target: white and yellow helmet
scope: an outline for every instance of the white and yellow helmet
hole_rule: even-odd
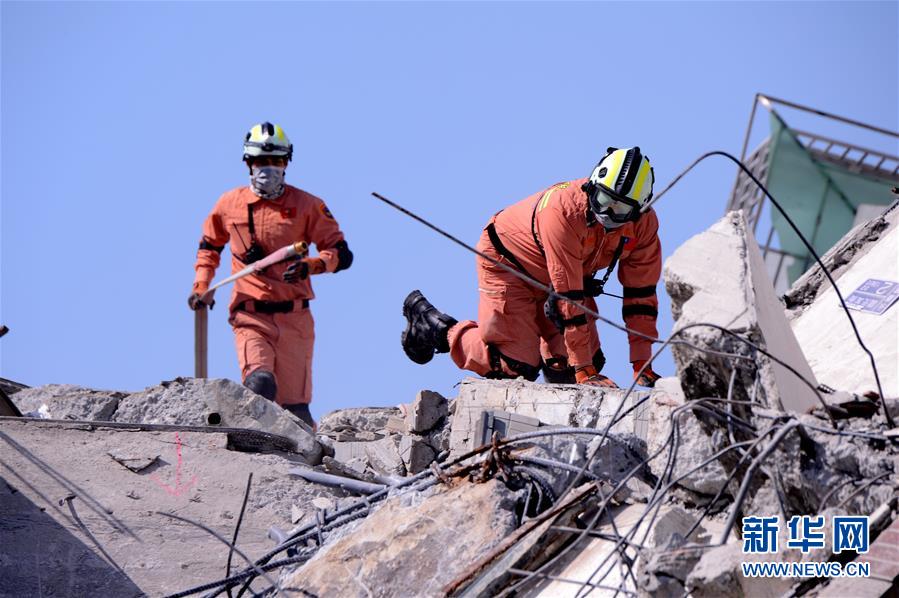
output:
[[[653,194],[654,174],[648,158],[641,151],[639,147],[620,149],[609,147],[607,153],[594,169],[583,189],[587,194],[590,207],[595,213],[605,215],[617,224],[639,219],[642,208],[650,202]]]
[[[253,126],[245,136],[243,160],[247,161],[255,157],[270,156],[285,157],[287,161],[291,161],[293,147],[288,137],[280,126],[267,121]]]

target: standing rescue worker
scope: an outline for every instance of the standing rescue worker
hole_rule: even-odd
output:
[[[348,269],[352,263],[353,256],[333,215],[322,200],[302,190],[284,183],[284,174],[294,148],[280,126],[264,122],[253,127],[245,137],[243,159],[249,168],[250,185],[231,190],[221,196],[204,223],[195,266],[196,276],[188,303],[193,310],[204,308],[200,298],[208,289],[219,264],[222,250],[230,242],[233,274],[284,246],[300,241],[316,244],[319,255],[270,266],[263,271],[237,280],[231,297],[229,322],[235,333],[238,360],[244,385],[258,394],[277,403],[314,427],[309,405],[312,393],[311,371],[315,323],[308,305],[314,297],[309,276]]]
[[[627,149],[610,148],[588,178],[556,184],[499,212],[489,222],[476,246],[480,252],[549,286],[562,296],[581,302],[596,312],[595,298],[616,265],[623,290],[622,316],[628,328],[656,339],[657,285],[661,270],[661,247],[657,232],[659,224],[654,210],[640,211],[651,200],[654,177],[648,158],[636,147]],[[522,376],[533,382],[542,368],[546,382],[575,382],[615,388],[617,384],[600,373],[605,363],[594,318],[566,301],[548,299],[548,295],[495,264],[478,256],[479,321],[458,321],[440,312],[417,290],[406,297],[402,311],[408,322],[401,339],[405,354],[416,363],[425,364],[437,353],[449,353],[459,367],[489,378],[513,378]],[[659,376],[648,366],[638,375],[651,356],[651,340],[629,333],[630,358],[638,384],[652,387]],[[603,268],[608,269],[600,281],[593,277]]]

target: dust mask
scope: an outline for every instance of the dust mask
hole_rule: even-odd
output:
[[[250,185],[254,193],[261,198],[269,200],[276,199],[282,195],[284,191],[284,178],[285,168],[278,166],[251,166]]]
[[[604,214],[596,214],[597,221],[603,226],[605,230],[613,230],[623,226],[627,222],[614,222],[608,215]]]

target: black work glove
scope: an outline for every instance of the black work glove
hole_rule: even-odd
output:
[[[191,293],[188,299],[188,305],[192,310],[196,311],[207,307],[210,309],[212,309],[215,303],[214,299],[210,299],[208,304],[201,300],[201,295],[197,293]]]
[[[562,315],[558,307],[558,297],[551,293],[546,300],[543,306],[544,314],[549,321],[558,329],[560,333],[563,333]]]
[[[283,274],[282,277],[285,282],[294,283],[307,278],[309,274],[309,267],[307,262],[299,260],[291,264]]]
[[[588,278],[584,278],[584,291],[586,296],[593,297],[597,297],[603,294],[604,286],[603,281],[590,277]]]
[[[309,275],[315,275],[323,273],[326,269],[325,262],[320,258],[316,257],[312,258],[307,257],[299,260],[290,265],[282,276],[284,281],[290,283],[294,283],[301,280],[305,280]]]

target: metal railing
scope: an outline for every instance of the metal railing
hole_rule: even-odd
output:
[[[899,157],[852,143],[841,141],[811,132],[788,128],[789,132],[809,153],[815,161],[837,166],[847,171],[878,178],[899,185]],[[791,253],[781,249],[772,223],[763,235],[759,236],[759,225],[765,205],[765,195],[743,171],[739,171],[727,206],[727,211],[743,209],[747,220],[756,236],[776,289],[780,293],[785,292],[790,286],[785,267],[790,265],[793,260],[803,260],[803,270],[809,266],[809,256]],[[741,160],[759,181],[767,186],[769,156],[771,139],[767,138],[747,156],[747,151],[757,106],[760,103],[779,118],[771,105],[776,103],[881,134],[899,138],[899,133],[762,94],[756,94],[742,147]],[[817,230],[812,233],[812,238],[817,237]]]

